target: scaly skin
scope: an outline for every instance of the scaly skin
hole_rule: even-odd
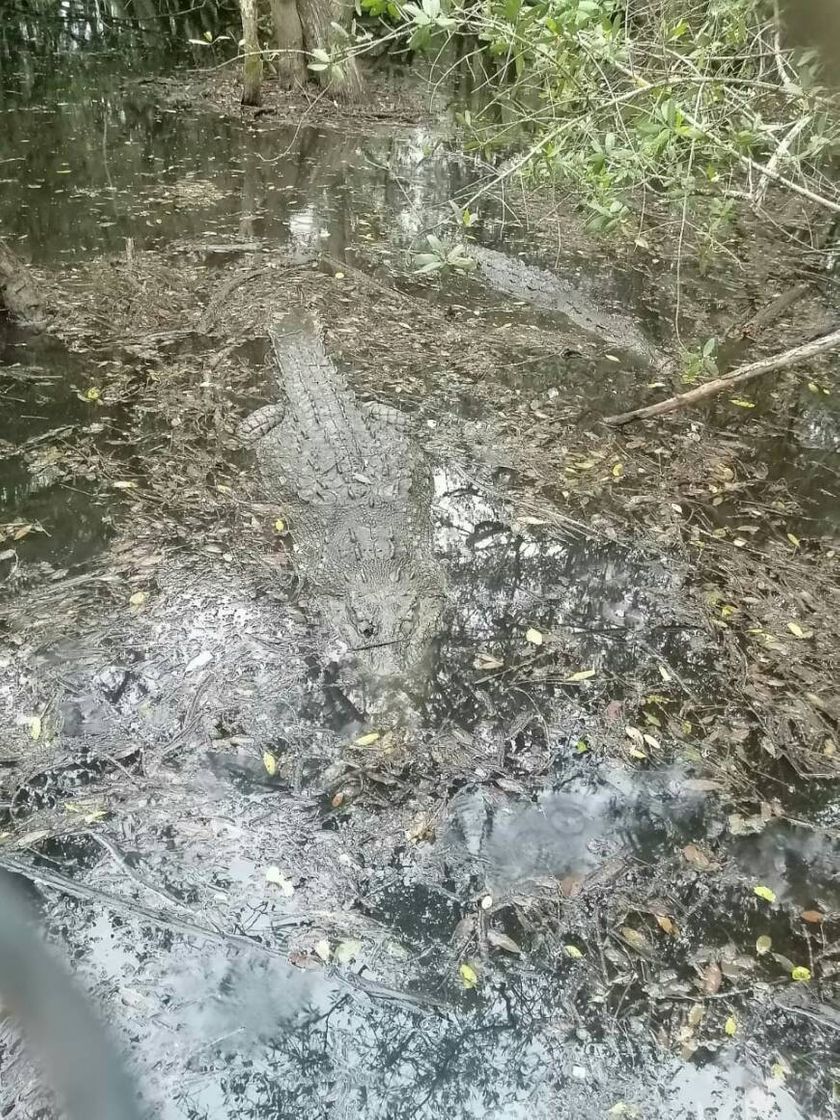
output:
[[[408,418],[385,405],[360,403],[326,353],[318,326],[309,319],[300,325],[275,324],[270,331],[284,405],[269,405],[246,420],[239,429],[242,440],[255,445],[263,481],[273,499],[289,510],[296,550],[303,571],[322,600],[326,618],[351,650],[359,651],[359,663],[368,678],[400,678],[403,686],[415,683],[441,611],[442,583],[432,558],[429,506],[432,494],[429,472],[408,439]]]

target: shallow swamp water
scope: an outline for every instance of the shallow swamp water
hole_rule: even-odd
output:
[[[141,82],[110,66],[5,72],[0,157],[2,235],[30,265],[51,316],[45,332],[0,322],[0,697],[0,863],[29,883],[50,942],[69,959],[121,1043],[150,1117],[828,1117],[837,1114],[840,875],[837,862],[838,426],[836,364],[757,388],[748,406],[728,401],[660,427],[608,433],[598,418],[662,394],[674,341],[674,263],[649,253],[627,260],[588,240],[574,211],[558,202],[489,196],[472,239],[473,271],[418,277],[415,255],[489,169],[457,152],[445,112],[412,123],[268,114],[239,118],[210,96],[174,103],[163,83]],[[243,416],[277,397],[266,324],[288,313],[317,313],[339,372],[360,399],[407,413],[413,449],[434,483],[428,514],[447,599],[431,652],[398,700],[364,691],[317,588],[296,561],[295,524],[280,494],[265,494],[235,431]],[[682,329],[703,340],[748,319],[787,278],[782,260],[761,275],[722,266],[705,278],[685,268]],[[4,1117],[53,1115],[42,1076],[10,1023],[0,1033],[0,1098]],[[817,325],[835,311],[823,279],[795,314]]]

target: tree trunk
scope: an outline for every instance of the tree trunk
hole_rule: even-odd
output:
[[[341,42],[331,24],[334,20],[344,25],[347,12],[341,0],[297,0],[297,7],[303,31],[304,44],[309,53],[318,48],[329,52],[336,41]],[[340,62],[340,71],[333,68],[318,73],[318,80],[335,95],[347,100],[360,100],[363,90],[362,79],[355,59],[351,57]]]
[[[244,46],[243,83],[242,101],[244,105],[258,106],[260,104],[263,64],[259,46],[257,0],[239,0],[241,12]]]
[[[291,89],[306,82],[307,72],[303,51],[304,47],[302,27],[295,0],[270,0],[271,13],[276,47],[279,52],[277,63],[278,81],[282,89]]]

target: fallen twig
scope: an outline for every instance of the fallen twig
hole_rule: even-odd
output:
[[[840,328],[824,336],[783,352],[740,367],[685,393],[676,395],[652,405],[604,418],[603,422],[615,426],[622,425],[634,420],[647,419],[699,403],[737,385],[741,385],[766,373],[783,369],[840,347]]]

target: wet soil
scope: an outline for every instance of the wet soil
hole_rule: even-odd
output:
[[[838,634],[837,374],[833,361],[759,386],[752,396],[634,430],[607,432],[598,419],[664,391],[675,374],[674,263],[645,252],[623,262],[587,239],[571,210],[490,199],[474,231],[476,270],[418,277],[415,255],[451,212],[448,203],[487,173],[456,150],[445,128],[271,120],[174,106],[113,74],[105,97],[60,82],[5,105],[0,158],[11,173],[0,206],[4,234],[30,262],[51,317],[43,333],[0,322],[2,822],[0,861],[35,886],[48,936],[69,958],[125,1045],[148,1112],[161,1117],[833,1116],[837,1049]],[[329,351],[358,395],[403,409],[435,484],[430,517],[449,596],[433,654],[402,705],[367,707],[308,574],[296,564],[295,527],[281,495],[265,494],[235,433],[240,419],[277,394],[265,328],[289,307],[318,314]],[[785,261],[767,259],[765,276],[741,282],[728,265],[704,281],[685,266],[680,331],[701,340],[746,320],[788,279]],[[5,1113],[33,1118],[51,1107],[18,1037],[4,1025],[0,1065]],[[822,281],[753,350],[800,338],[834,308]],[[559,277],[558,287],[494,282],[481,253]]]

